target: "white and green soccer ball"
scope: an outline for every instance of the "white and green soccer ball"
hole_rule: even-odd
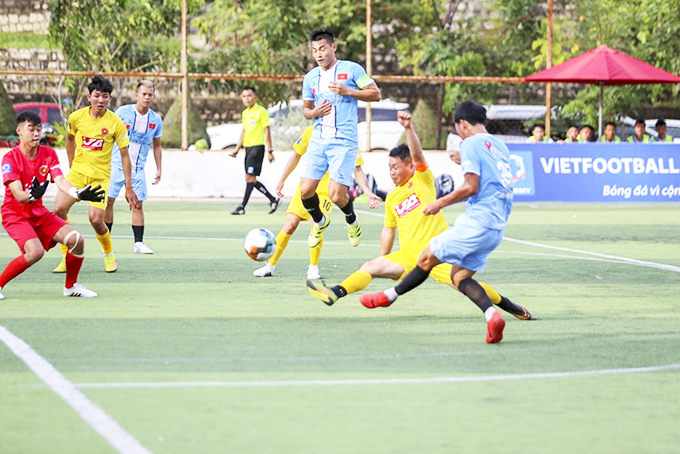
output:
[[[257,228],[250,231],[246,236],[244,243],[244,249],[249,257],[257,261],[266,261],[276,252],[276,238],[272,232],[263,228]]]

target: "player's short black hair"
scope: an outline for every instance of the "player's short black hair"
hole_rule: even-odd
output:
[[[646,127],[646,125],[645,121],[641,119],[637,119],[635,123],[635,127],[636,126],[639,124],[645,125]]]
[[[392,149],[389,154],[389,157],[396,157],[404,161],[408,160],[412,160],[409,149],[407,144],[403,143]]]
[[[254,94],[257,94],[255,87],[248,85],[245,85],[241,91],[242,92],[247,90],[251,90]]]
[[[109,94],[113,91],[113,87],[112,83],[101,75],[95,75],[90,82],[87,87],[90,94],[95,90],[99,90],[100,92],[109,93]]]
[[[583,124],[585,125],[581,125],[579,129],[588,128],[593,132],[595,131],[594,127],[589,124]]]
[[[656,121],[655,127],[666,126],[666,123],[664,119],[660,119]]]
[[[29,111],[24,111],[17,116],[16,121],[18,127],[21,123],[28,122],[34,125],[41,125],[42,123],[41,119],[39,115],[33,112]]]
[[[472,125],[480,124],[485,125],[486,123],[486,109],[483,105],[470,101],[465,101],[459,105],[456,109],[453,122],[458,123],[463,119]]]
[[[545,125],[541,123],[537,123],[533,125],[531,129],[532,131],[537,127],[541,128],[541,129],[545,130]]]
[[[616,123],[614,122],[607,122],[605,125],[605,127],[611,125],[615,127],[616,129]]]
[[[317,41],[326,40],[330,44],[334,44],[334,36],[332,32],[329,28],[319,28],[314,30],[313,30],[310,36],[310,41],[315,42],[313,41]]]
[[[574,128],[579,129],[578,125],[574,124],[570,124],[567,129]]]

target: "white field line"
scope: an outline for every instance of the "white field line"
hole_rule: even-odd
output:
[[[58,395],[88,424],[98,433],[114,448],[121,454],[153,454],[124,429],[103,410],[90,400],[80,391],[55,368],[24,341],[10,332],[4,326],[0,325],[0,340],[20,359],[53,391]]]
[[[561,378],[598,375],[615,375],[680,370],[680,364],[669,364],[670,365],[634,368],[606,369],[594,370],[525,374],[516,374],[481,376],[447,377],[413,378],[359,379],[333,380],[301,380],[279,381],[213,381],[181,382],[139,382],[117,383],[82,383],[75,385],[80,388],[96,389],[143,388],[189,388],[222,387],[234,388],[247,387],[333,386],[380,385],[399,385],[422,384],[457,383],[522,380]]]

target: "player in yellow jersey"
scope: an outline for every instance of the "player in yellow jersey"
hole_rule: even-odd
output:
[[[88,99],[90,106],[78,110],[69,115],[66,147],[70,168],[67,179],[74,187],[83,187],[89,184],[93,187],[99,186],[107,192],[110,184],[111,160],[113,146],[115,142],[120,149],[125,180],[125,195],[131,210],[137,203],[137,197],[132,187],[131,172],[131,165],[128,153],[129,140],[126,127],[122,120],[107,108],[111,101],[112,84],[102,76],[96,75],[88,86]],[[117,267],[109,230],[104,221],[106,205],[106,192],[102,202],[90,202],[89,213],[90,222],[102,247],[106,272],[115,272]],[[59,193],[56,197],[53,212],[66,221],[69,210],[77,200],[64,193]],[[52,272],[66,272],[65,260],[63,260]]]
[[[300,184],[297,189],[286,211],[286,220],[284,226],[277,236],[277,248],[275,253],[263,267],[257,269],[252,273],[257,277],[273,277],[277,263],[287,246],[289,240],[302,220],[309,220],[310,215],[303,205],[300,193]],[[287,162],[276,190],[279,197],[283,197],[282,190],[286,179],[296,167],[302,156],[306,153],[313,131],[313,126],[309,126],[303,132],[293,146],[295,152]],[[357,182],[367,195],[370,208],[378,208],[380,204],[379,197],[372,193],[368,187],[367,180],[362,168],[363,159],[359,150],[356,161],[356,165],[354,174]],[[320,180],[316,190],[320,200],[320,207],[325,216],[329,214],[334,205],[329,196],[329,173],[327,172]],[[310,263],[307,273],[307,279],[320,279],[319,260],[323,242],[323,234],[319,243],[314,247],[310,248]]]
[[[375,278],[403,279],[416,265],[420,254],[432,238],[449,229],[442,211],[430,217],[423,214],[423,208],[436,199],[436,190],[433,173],[429,168],[423,154],[419,138],[411,124],[411,114],[401,110],[398,114],[398,120],[406,130],[407,144],[402,144],[391,151],[389,155],[390,176],[397,187],[388,194],[386,201],[386,212],[384,226],[381,235],[381,256],[363,264],[361,268],[338,285],[328,289],[322,282],[308,280],[307,285],[310,293],[330,306],[340,298],[363,289]],[[520,319],[527,320],[531,318],[530,313],[521,306],[500,295],[487,284],[481,283],[492,302]],[[452,266],[446,262],[431,269],[430,276],[442,283],[453,287],[451,279]],[[397,227],[399,231],[400,251],[392,252]]]

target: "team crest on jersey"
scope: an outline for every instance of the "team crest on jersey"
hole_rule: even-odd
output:
[[[105,136],[106,136],[110,133],[109,132],[108,128],[105,127],[101,129],[101,134]]]
[[[104,139],[93,138],[83,137],[82,140],[82,148],[84,148],[92,150],[101,150],[103,149]]]
[[[150,129],[154,130],[156,128],[156,124],[152,123],[149,126]]]
[[[46,165],[42,165],[39,169],[39,171],[40,175],[45,176],[46,176],[49,170],[49,167]]]
[[[338,76],[338,80],[348,80],[348,74],[339,74]]]
[[[11,173],[12,172],[12,168],[11,164],[7,163],[2,166],[2,170],[3,174]]]
[[[128,131],[131,127],[131,125],[127,124],[126,123],[126,128]]]
[[[316,93],[316,91],[313,87],[312,90],[313,95],[317,94]]]
[[[395,207],[395,211],[400,218],[406,215],[422,204],[418,198],[416,193],[413,193]]]

